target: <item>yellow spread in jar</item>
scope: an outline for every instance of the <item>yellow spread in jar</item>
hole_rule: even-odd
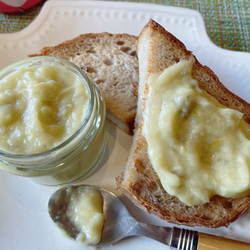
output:
[[[0,82],[0,149],[8,152],[20,154],[31,154],[43,152],[60,144],[72,135],[79,127],[83,121],[86,115],[89,103],[89,94],[81,79],[73,73],[60,66],[50,65],[42,65],[30,67],[24,66],[3,78]]]
[[[148,153],[153,166],[159,177],[164,188],[170,195],[177,196],[180,200],[189,205],[202,204],[209,201],[212,196],[216,194],[227,197],[237,197],[242,195],[250,189],[250,158],[249,154],[250,150],[250,126],[243,119],[243,114],[232,109],[227,108],[222,105],[214,98],[199,88],[197,81],[191,78],[191,73],[193,60],[181,61],[173,65],[160,74],[151,76],[149,82],[149,92],[144,117],[143,133],[148,143]]]
[[[67,214],[71,221],[79,231],[79,233],[76,239],[78,242],[85,246],[93,245],[97,245],[100,241],[102,236],[102,231],[105,220],[105,217],[103,213],[103,199],[102,195],[99,190],[93,187],[83,186],[71,191],[71,199],[68,207]]]

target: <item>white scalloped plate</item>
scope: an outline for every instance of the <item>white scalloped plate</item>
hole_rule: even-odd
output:
[[[200,62],[207,65],[213,69],[225,85],[232,91],[246,100],[250,102],[250,53],[234,52],[218,48],[208,38],[202,18],[198,12],[190,10],[151,4],[116,2],[78,1],[47,1],[37,18],[25,29],[20,32],[8,34],[0,34],[0,68],[20,59],[27,57],[27,55],[38,51],[45,46],[54,45],[83,33],[92,32],[99,32],[126,33],[137,35],[150,18],[154,19],[184,42],[189,50],[193,50]],[[25,178],[14,176],[1,172],[0,177],[0,235],[1,249],[7,250],[18,249],[33,250],[38,249],[45,250],[71,250],[84,249],[73,241],[63,237],[47,215],[47,202],[51,194],[55,191],[57,187],[47,187],[38,185]],[[116,189],[114,177],[121,173],[124,167],[132,140],[132,137],[126,135],[111,124],[107,124],[108,130],[108,148],[100,169],[83,183],[92,184],[102,186],[120,195]],[[198,228],[199,231],[250,242],[249,234],[250,230],[250,210],[227,228],[211,229]],[[137,237],[125,240],[114,246],[106,249],[157,249],[166,249],[165,245],[144,237]],[[138,220],[159,225],[166,225],[166,223],[151,215],[145,213],[137,208],[124,197],[121,197],[132,213]]]

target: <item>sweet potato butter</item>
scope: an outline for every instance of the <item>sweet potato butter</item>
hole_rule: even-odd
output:
[[[67,215],[71,222],[77,229],[79,233],[76,238],[78,242],[85,246],[93,245],[97,245],[100,241],[102,236],[102,232],[105,220],[105,217],[103,211],[103,199],[102,195],[99,190],[93,187],[83,187],[75,189],[71,189],[71,191],[69,187],[68,193],[71,197],[70,201],[68,206]]]
[[[244,194],[250,187],[250,159],[249,155],[250,149],[250,129],[248,124],[244,122],[242,113],[225,107],[199,87],[197,81],[192,78],[191,74],[193,59],[176,63],[159,74],[151,75],[149,82],[149,91],[144,116],[143,132],[148,144],[148,153],[153,166],[158,175],[165,190],[172,196],[176,196],[182,201],[189,205],[193,205],[202,204],[209,201],[212,196],[216,194],[227,197],[235,198]]]
[[[89,176],[98,164],[104,153],[106,143],[105,126],[106,109],[104,99],[101,92],[97,86],[87,74],[71,62],[60,58],[43,56],[20,60],[10,65],[0,71],[0,169],[15,175],[32,178],[33,181],[47,185],[57,185],[72,182]]]
[[[87,112],[89,101],[89,96],[84,85],[79,77],[59,66],[45,65],[28,68],[25,66],[20,67],[19,70],[7,76],[0,81],[0,133],[1,137],[0,146],[2,150],[19,154],[30,154],[42,152],[54,147],[64,141],[78,129],[84,118]]]

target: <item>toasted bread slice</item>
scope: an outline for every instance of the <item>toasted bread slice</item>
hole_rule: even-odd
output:
[[[118,188],[138,206],[149,213],[153,214],[166,221],[171,223],[192,226],[201,226],[213,228],[225,226],[237,219],[250,205],[250,195],[240,198],[225,198],[217,195],[212,197],[209,202],[202,205],[189,206],[179,200],[177,197],[169,195],[163,188],[160,181],[151,164],[147,151],[147,143],[145,138],[142,134],[143,116],[148,89],[148,78],[151,73],[161,72],[168,67],[183,59],[188,60],[192,53],[185,48],[184,44],[157,23],[151,20],[144,28],[141,33],[138,40],[137,50],[139,62],[139,85],[138,102],[135,133],[127,164],[124,173],[116,179]],[[194,56],[195,60],[192,71],[192,77],[198,81],[200,87],[204,89],[225,105],[229,107],[240,111],[244,113],[246,120],[249,120],[250,105],[236,96],[225,88],[214,73],[207,67],[201,65]]]
[[[71,40],[67,41],[55,46],[42,48],[39,53],[31,55],[29,56],[52,56],[64,58],[69,60],[85,71],[96,82],[103,94],[106,103],[107,111],[107,118],[125,132],[129,134],[133,134],[135,114],[136,116],[137,96],[136,97],[139,74],[138,76],[138,62],[136,54],[137,37],[129,34],[112,34],[103,32],[105,33],[95,33],[83,34]]]

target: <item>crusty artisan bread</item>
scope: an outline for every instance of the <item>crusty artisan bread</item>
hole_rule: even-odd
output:
[[[192,53],[188,51],[182,42],[181,42],[157,23],[152,20],[143,28],[138,40],[137,51],[139,63],[139,86],[137,112],[135,126],[135,133],[127,164],[124,173],[120,176],[116,178],[118,188],[137,205],[149,213],[153,214],[168,222],[190,226],[202,226],[214,228],[218,227],[225,226],[237,219],[250,205],[250,195],[240,198],[225,198],[218,196],[213,196],[208,203],[201,205],[189,206],[180,201],[178,198],[170,195],[164,190],[157,175],[154,170],[149,159],[147,151],[147,143],[142,134],[143,116],[142,116],[145,105],[145,101],[147,97],[148,87],[147,83],[149,74],[159,72],[182,59],[188,59]],[[200,64],[195,57],[195,61],[192,72],[193,78],[197,80],[201,88],[203,88],[225,105],[238,110],[244,113],[246,118],[249,118],[250,105],[239,98],[227,90],[220,82],[214,73],[208,68]]]
[[[97,83],[103,94],[106,103],[107,111],[107,118],[124,131],[129,134],[133,133],[136,110],[137,100],[136,94],[138,82],[138,62],[136,52],[137,37],[129,34],[112,34],[104,32],[105,33],[95,33],[83,34],[71,40],[67,41],[55,46],[42,48],[39,53],[31,55],[29,56],[54,56],[64,58],[69,60],[87,72],[90,77]]]

